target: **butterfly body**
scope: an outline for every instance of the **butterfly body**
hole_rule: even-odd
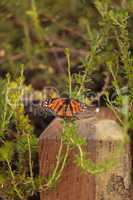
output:
[[[72,117],[78,113],[83,112],[87,107],[86,105],[75,99],[67,98],[56,98],[52,99],[47,99],[42,102],[42,107],[45,107],[53,111],[56,115],[57,116],[62,117],[64,117],[62,118],[67,117],[67,118]]]

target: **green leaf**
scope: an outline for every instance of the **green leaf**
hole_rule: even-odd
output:
[[[0,149],[0,161],[9,161],[9,163],[12,159],[14,152],[14,143],[12,142],[6,141],[2,147]]]

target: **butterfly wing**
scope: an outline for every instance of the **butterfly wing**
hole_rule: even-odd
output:
[[[79,101],[72,99],[70,103],[70,107],[71,111],[73,114],[77,113],[81,111],[81,107],[79,106],[81,106]]]
[[[49,108],[55,112],[58,112],[58,109],[59,111],[62,106],[64,102],[62,99],[58,98],[55,99],[51,99],[53,100],[48,104],[48,108]]]
[[[61,116],[59,117],[64,117],[65,113],[66,107],[65,99],[61,98],[54,98],[56,99],[52,99],[51,103],[48,104],[48,108],[52,110],[52,111],[56,113],[56,115]]]
[[[54,112],[57,116],[62,117],[71,117],[75,115],[76,113],[83,112],[85,107],[85,105],[78,101],[78,100],[66,98],[56,98],[48,100],[43,103],[43,106],[45,106]]]

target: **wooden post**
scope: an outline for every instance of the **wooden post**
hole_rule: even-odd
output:
[[[116,158],[116,164],[112,168],[102,172],[96,175],[95,176],[89,173],[82,173],[79,167],[76,166],[73,161],[75,152],[73,151],[69,154],[68,162],[65,167],[61,177],[55,188],[45,191],[40,192],[40,196],[41,200],[131,200],[131,194],[130,189],[131,183],[130,179],[131,165],[130,148],[130,144],[125,144],[123,152],[118,154]],[[114,155],[114,152],[118,149],[117,146],[123,142],[124,136],[122,129],[116,121],[116,119],[112,112],[106,108],[102,108],[96,116],[96,120],[93,121],[86,118],[77,121],[78,127],[78,131],[80,135],[86,138],[87,142],[86,148],[88,153],[88,158],[97,163],[102,162],[107,158],[107,162],[112,159],[111,155]],[[40,172],[40,176],[44,177],[48,177],[52,171],[54,167],[56,162],[56,158],[59,147],[59,136],[62,132],[62,128],[61,119],[56,118],[41,135],[39,141],[39,152]]]

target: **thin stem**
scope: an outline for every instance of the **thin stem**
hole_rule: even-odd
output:
[[[92,48],[91,47],[90,57],[85,70],[84,76],[83,76],[79,90],[77,93],[77,95],[78,97],[81,93],[83,89],[84,85],[84,83],[88,74],[88,70],[89,71],[91,66],[93,62],[94,57],[96,53],[97,48],[99,47],[102,42],[104,38],[104,34],[103,37],[101,34],[101,37],[98,37],[96,42]]]
[[[77,145],[77,146],[79,150],[80,156],[81,166],[83,166],[83,153],[82,149],[80,145]],[[71,137],[70,139],[73,145],[75,143],[73,139]]]
[[[6,160],[9,170],[10,173],[13,180],[14,191],[16,192],[19,198],[23,200],[24,198],[20,193],[20,192],[17,188],[15,181],[15,177],[10,164],[9,160]]]
[[[112,110],[116,117],[119,121],[122,126],[123,124],[123,122],[120,117],[117,111],[116,112],[116,108],[114,108],[110,100],[107,98],[107,104],[108,102],[107,106]]]
[[[79,152],[80,154],[81,166],[83,166],[83,153],[82,149],[80,145],[78,145]]]
[[[63,160],[62,165],[58,174],[56,177],[56,181],[59,179],[65,166],[67,159],[70,147],[68,144],[67,147],[65,155]]]
[[[9,89],[8,88],[10,80],[10,78],[8,75],[7,80],[5,92],[5,96],[4,97],[5,101],[2,115],[2,121],[1,128],[1,132],[0,136],[5,136],[4,135],[4,132],[6,128],[6,127],[8,124],[13,114],[13,113],[11,110],[9,114],[8,112],[8,97]],[[0,137],[0,139],[3,143],[5,141],[1,138],[3,137]]]
[[[28,26],[26,22],[24,20],[23,25],[23,30],[25,38],[24,45],[26,53],[28,60],[30,63],[31,66],[32,64],[32,50],[31,39],[30,38]]]
[[[92,53],[91,56],[87,66],[85,72],[83,76],[79,90],[77,94],[78,97],[83,89],[84,85],[84,83],[85,81],[90,67],[93,59]]]
[[[37,13],[37,8],[35,0],[31,0],[31,7],[32,13],[31,17],[33,22],[33,26],[34,25],[37,36],[40,42],[40,44],[43,48],[44,42],[43,41],[43,37],[41,37],[45,34],[44,33],[41,27],[39,20],[38,11]]]
[[[12,170],[9,160],[6,160],[10,173],[13,180],[15,180],[15,177]]]
[[[112,69],[112,64],[109,64],[109,69],[113,77],[115,83],[115,87],[118,95],[119,97],[121,95],[121,91],[120,91],[118,82],[113,70]]]
[[[47,183],[48,184],[46,184],[42,186],[41,186],[40,190],[42,190],[43,188],[43,191],[45,186],[46,190],[51,187],[52,187],[53,184],[56,183],[61,176],[63,170],[65,166],[67,159],[70,147],[68,144],[67,147],[63,160],[63,162],[61,158],[61,157],[63,145],[62,139],[61,142],[60,147],[58,152],[56,165],[52,174],[52,175]],[[60,164],[61,166],[59,169]],[[61,160],[62,162],[61,164]]]
[[[28,133],[27,136],[28,144],[29,158],[29,163],[30,175],[32,182],[33,189],[35,190],[34,178],[33,177],[32,163],[31,149],[30,141],[30,137]]]
[[[47,183],[47,185],[46,183],[47,187],[49,187],[53,184],[52,183],[55,179],[57,172],[57,171],[59,167],[62,150],[63,146],[62,138],[61,141],[60,147],[58,152],[56,165],[53,172],[51,177]]]
[[[7,104],[8,94],[8,90],[9,78],[7,78],[7,81],[5,95],[5,100],[3,112],[2,121],[2,125],[1,128],[2,126],[2,131],[4,131],[6,119],[7,113]]]
[[[70,56],[70,52],[69,49],[66,48],[65,51],[67,59],[68,67],[68,76],[69,90],[69,96],[71,99],[72,91],[72,83],[71,70]]]

